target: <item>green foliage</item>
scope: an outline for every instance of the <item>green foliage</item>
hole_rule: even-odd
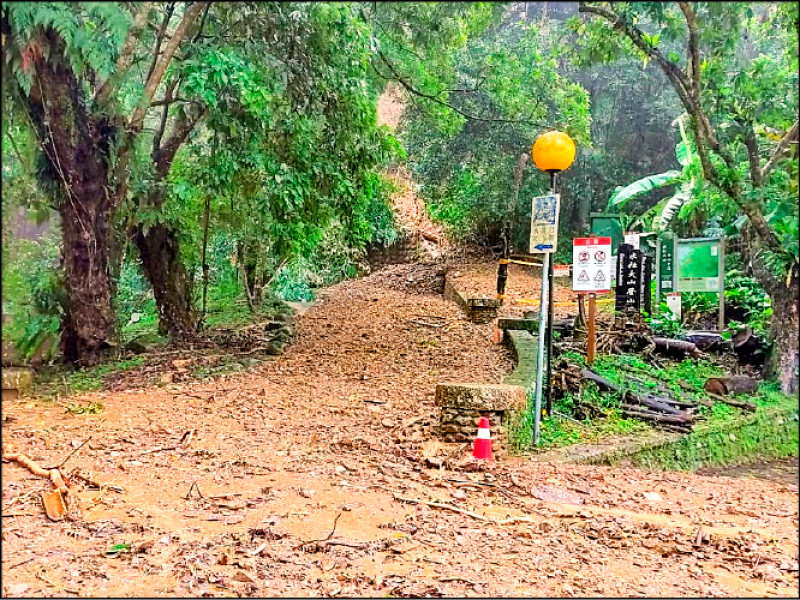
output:
[[[10,241],[4,255],[2,272],[3,294],[3,313],[9,321],[3,324],[3,332],[12,342],[24,360],[29,360],[48,342],[49,347],[43,359],[52,361],[58,350],[58,333],[64,311],[64,290],[58,267],[58,239],[53,235],[34,240],[19,239]]]
[[[716,143],[710,145],[707,169],[695,168],[696,185],[690,199],[677,215],[696,232],[709,225],[736,231],[745,223],[737,209],[746,202],[767,217],[771,228],[780,241],[780,249],[764,248],[763,260],[774,277],[781,282],[798,260],[798,233],[796,180],[798,157],[796,152],[776,166],[763,183],[750,175],[756,169],[761,170],[775,150],[776,144],[796,121],[798,110],[798,67],[796,10],[777,5],[699,2],[690,4],[698,25],[700,63],[699,102],[715,133]],[[681,68],[688,71],[686,20],[676,3],[634,3],[618,4],[598,3],[616,15],[611,19],[625,25],[617,26],[602,18],[589,16],[587,20],[574,20],[577,54],[584,63],[613,61],[623,54],[645,57],[645,53],[634,48],[624,33],[625,27],[636,27],[645,34],[644,39]],[[756,157],[751,155],[747,145],[756,150]]]
[[[590,123],[587,91],[562,76],[559,69],[559,49],[548,33],[530,25],[507,20],[468,39],[464,47],[451,50],[454,67],[448,88],[459,90],[443,96],[463,113],[478,116],[476,120],[453,118],[444,120],[446,126],[440,126],[440,114],[431,114],[430,103],[408,105],[402,138],[409,152],[409,161],[432,217],[440,222],[456,239],[496,243],[505,219],[520,223],[530,219],[530,197],[544,193],[548,185],[547,178],[533,175],[524,178],[517,203],[510,203],[514,168],[520,154],[529,153],[534,139],[545,128],[558,128],[566,131],[580,144],[588,145]],[[527,245],[525,227],[513,227],[515,246]]]
[[[667,306],[665,302],[662,302],[659,307],[659,315],[646,319],[654,334],[659,336],[680,338],[684,331],[683,327],[680,320]]]
[[[742,313],[747,325],[751,327],[754,333],[762,337],[766,336],[772,313],[771,301],[768,295],[754,278],[748,277],[739,271],[726,272],[726,282],[725,297],[726,309],[729,313],[733,310]]]
[[[640,195],[657,188],[669,185],[673,185],[680,181],[680,171],[669,171],[667,172],[646,177],[636,181],[624,187],[619,187],[609,199],[608,204],[608,210],[619,209],[628,201]]]

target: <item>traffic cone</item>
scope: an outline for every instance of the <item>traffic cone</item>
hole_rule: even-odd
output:
[[[494,344],[501,344],[503,340],[503,330],[496,326],[495,327],[493,334],[493,338],[492,340]]]
[[[492,455],[490,430],[490,426],[488,418],[482,416],[479,425],[478,434],[473,446],[473,458],[482,460],[493,461]]]

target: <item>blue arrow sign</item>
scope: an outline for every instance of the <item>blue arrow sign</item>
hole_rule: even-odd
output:
[[[538,244],[534,247],[537,250],[553,249],[553,245],[551,244]]]

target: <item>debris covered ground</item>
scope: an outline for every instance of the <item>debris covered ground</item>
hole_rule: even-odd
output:
[[[438,415],[432,401],[436,383],[449,380],[498,382],[513,368],[509,353],[491,342],[493,326],[468,323],[460,308],[434,293],[435,266],[395,265],[360,280],[344,282],[321,292],[319,302],[295,320],[295,341],[284,354],[252,370],[206,382],[165,383],[162,387],[88,394],[72,402],[102,402],[104,410],[96,414],[65,413],[63,406],[22,399],[3,403],[2,439],[46,468],[60,465],[82,507],[81,519],[49,522],[39,499],[53,484],[12,462],[2,464],[2,594],[20,596],[258,595],[263,596],[551,596],[798,595],[798,485],[753,479],[553,464],[515,458],[483,469],[466,460],[467,446],[441,445],[431,433]]]
[[[497,314],[502,317],[521,318],[527,313],[533,313],[531,318],[538,318],[540,292],[542,283],[541,267],[511,263],[509,267],[505,293],[506,299]],[[448,265],[448,278],[466,298],[496,298],[498,262],[490,257],[470,254],[462,258],[453,258]],[[554,282],[555,287],[554,304],[554,318],[560,318],[577,315],[578,310],[577,294],[571,290],[572,281],[570,277],[555,277]],[[598,316],[613,315],[613,295],[598,296],[597,305]]]

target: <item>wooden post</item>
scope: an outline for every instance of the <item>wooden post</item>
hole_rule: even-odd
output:
[[[507,259],[501,259],[498,266],[497,279],[497,298],[502,305],[504,302],[506,285],[508,273],[508,263]]]
[[[589,293],[588,321],[587,354],[587,364],[589,365],[593,364],[596,353],[596,297],[594,293]]]
[[[577,319],[575,323],[575,329],[581,329],[586,327],[587,320],[586,316],[585,299],[584,294],[580,293],[577,295],[578,307],[578,314]]]

